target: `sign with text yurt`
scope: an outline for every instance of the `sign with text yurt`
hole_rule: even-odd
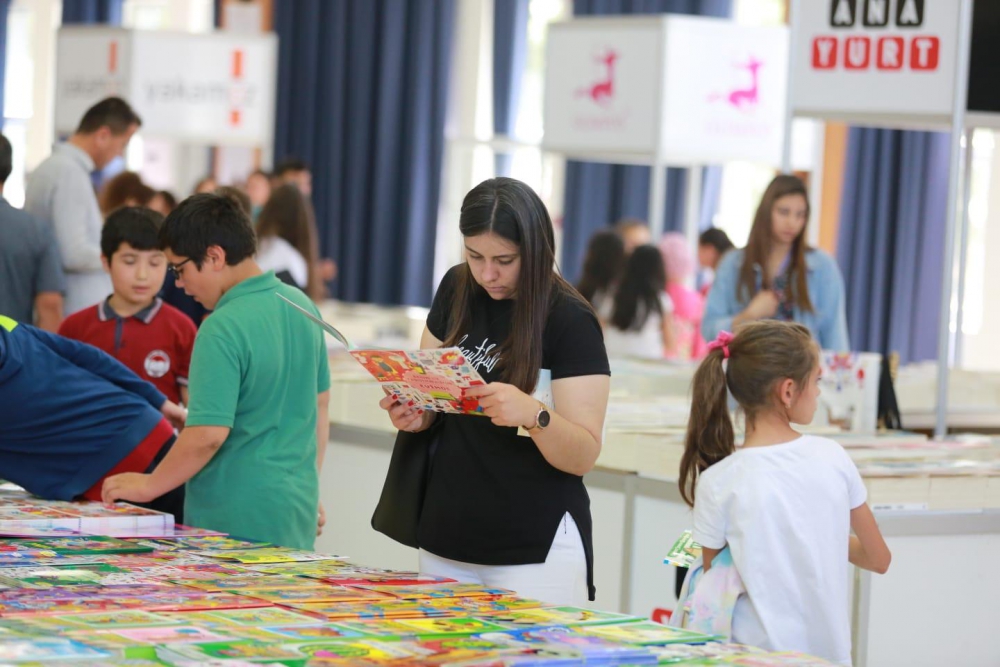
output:
[[[948,123],[953,109],[960,29],[960,2],[956,0],[799,0],[793,10],[792,99],[795,114],[878,124],[891,121],[897,126],[901,117],[917,123]]]
[[[137,31],[102,27],[75,26],[60,28],[57,50],[55,124],[57,133],[73,132],[87,108],[104,97],[118,95],[128,100],[143,120],[142,131],[144,135],[199,143],[260,145],[268,142],[272,132],[274,105],[276,38],[270,34],[253,35],[231,33],[193,34],[163,31]]]
[[[656,162],[681,165],[742,160],[779,164],[783,132],[788,54],[786,29],[743,26],[721,19],[667,14],[625,18],[586,17],[551,25],[547,43],[544,109],[544,148],[574,157],[612,162]]]

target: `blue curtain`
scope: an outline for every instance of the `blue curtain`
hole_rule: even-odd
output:
[[[569,160],[566,169],[563,246],[561,267],[565,276],[573,282],[578,278],[587,244],[591,234],[623,217],[648,218],[650,168],[642,166],[601,164]],[[574,0],[574,16],[670,13],[723,17],[731,16],[732,0]],[[687,169],[669,168],[666,177],[666,203],[664,231],[675,231],[683,228],[687,182]],[[716,168],[706,168],[703,176],[701,222],[702,227],[708,227],[717,207],[721,171]]]
[[[0,124],[2,124],[4,104],[5,63],[7,36],[7,28],[8,16],[11,0],[0,0]]]
[[[62,24],[99,24],[120,25],[122,21],[122,12],[123,0],[63,0]]]
[[[494,0],[493,61],[493,106],[494,134],[510,137],[514,136],[523,74],[527,55],[527,36],[530,0]],[[509,176],[512,162],[512,155],[498,152],[495,157],[496,175]]]
[[[277,160],[293,154],[309,162],[313,171],[313,195],[322,255],[335,259],[340,270],[332,292],[339,299],[387,304],[430,304],[433,286],[433,265],[444,142],[444,126],[455,10],[455,0],[408,2],[397,0],[285,0],[275,3],[274,26],[279,38],[275,156]]]
[[[937,358],[937,353],[949,165],[949,137],[947,133],[851,128],[848,141],[838,244],[838,260],[845,279],[848,326],[853,348],[882,353],[899,352],[903,363]]]

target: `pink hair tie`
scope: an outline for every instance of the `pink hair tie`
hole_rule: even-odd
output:
[[[720,331],[715,340],[708,344],[708,350],[722,349],[725,358],[729,360],[730,356],[729,344],[733,341],[734,337],[733,334],[727,331]]]

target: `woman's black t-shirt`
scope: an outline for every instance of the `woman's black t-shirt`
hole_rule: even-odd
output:
[[[517,428],[496,426],[485,417],[438,414],[440,424],[418,531],[419,547],[444,558],[484,565],[518,565],[544,562],[562,517],[568,511],[580,529],[587,557],[590,598],[594,599],[592,556],[592,529],[589,498],[582,477],[560,471],[546,461],[532,439],[517,435]],[[543,333],[542,369],[550,371],[552,380],[590,375],[611,375],[600,324],[588,305],[562,293],[554,298]],[[487,382],[500,381],[500,350],[510,331],[513,300],[494,300],[484,290],[476,289],[470,331],[460,333],[458,346]],[[449,270],[437,291],[427,321],[429,332],[441,341],[448,336],[451,305],[459,272],[468,270],[464,263]]]

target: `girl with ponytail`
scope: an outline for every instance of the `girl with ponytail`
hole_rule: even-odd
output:
[[[778,651],[802,651],[841,664],[850,664],[851,647],[848,608],[849,563],[884,574],[892,558],[866,501],[866,490],[856,467],[840,445],[829,439],[797,433],[792,424],[810,424],[816,409],[820,379],[819,350],[806,326],[787,322],[761,321],[744,325],[735,336],[721,332],[694,376],[692,406],[679,480],[681,495],[694,511],[694,539],[703,546],[704,571],[709,571],[715,556],[727,546],[747,592],[737,600],[732,621],[733,641]],[[745,418],[745,442],[737,448],[728,402],[731,394]]]

